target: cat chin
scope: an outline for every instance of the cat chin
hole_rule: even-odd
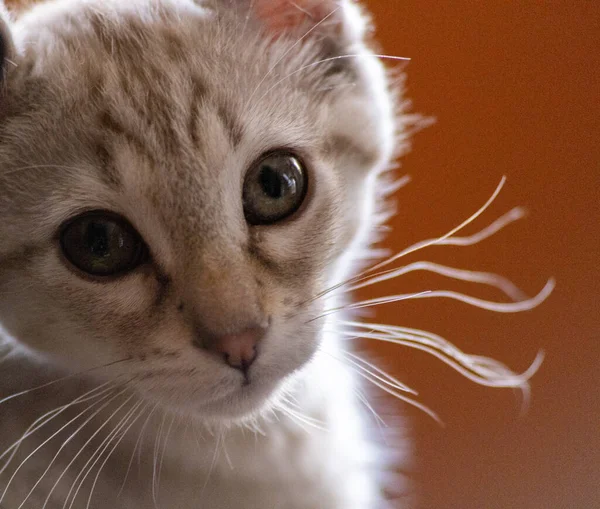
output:
[[[210,422],[219,423],[228,422],[234,424],[238,423],[241,424],[254,419],[260,416],[270,409],[276,399],[275,395],[277,392],[277,384],[263,385],[259,386],[250,384],[242,387],[234,393],[222,399],[201,406],[195,413],[199,419]]]
[[[176,399],[163,397],[154,394],[144,394],[143,398],[163,406],[173,412],[188,415],[208,424],[242,424],[261,416],[274,406],[279,398],[281,381],[270,381],[258,380],[246,385],[241,384],[226,395],[217,398],[209,401],[195,401],[190,398],[181,397]]]

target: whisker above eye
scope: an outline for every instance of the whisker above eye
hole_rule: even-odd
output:
[[[267,71],[263,77],[253,91],[249,97],[246,104],[247,109],[253,98],[261,86],[267,78],[274,70],[281,61],[299,44],[303,41],[314,31],[323,24],[337,12],[341,7],[339,6],[334,9],[321,20],[304,33],[295,43],[286,50],[283,54]]]
[[[265,91],[263,95],[258,99],[258,103],[271,92],[275,88],[280,84],[297,74],[306,70],[322,64],[338,60],[353,58],[358,58],[362,57],[373,58],[373,57],[384,60],[390,60],[406,62],[411,60],[412,58],[389,55],[380,55],[382,54],[375,55],[368,53],[359,53],[353,54],[340,55],[331,57],[307,64],[281,78]]]

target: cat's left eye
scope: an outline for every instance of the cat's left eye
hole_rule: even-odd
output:
[[[83,214],[70,220],[61,228],[60,237],[60,245],[66,259],[78,269],[92,276],[115,276],[130,272],[146,260],[148,251],[141,237],[137,232],[124,218],[106,211],[96,211]]]
[[[245,179],[243,193],[243,203],[246,220],[252,225],[271,224],[282,220],[290,216],[300,208],[306,196],[308,185],[308,177],[306,169],[300,158],[289,152],[284,150],[270,153],[264,156],[250,168]]]

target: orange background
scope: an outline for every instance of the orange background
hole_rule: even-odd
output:
[[[474,232],[517,204],[528,207],[529,216],[475,247],[432,247],[406,260],[428,259],[470,269],[498,272],[511,278],[531,295],[537,293],[551,275],[558,279],[556,292],[538,309],[518,315],[500,315],[446,300],[402,302],[377,309],[378,322],[423,328],[441,334],[466,351],[491,356],[523,371],[542,348],[547,358],[532,382],[533,399],[529,413],[522,419],[513,391],[479,387],[465,380],[431,357],[400,347],[364,343],[384,366],[420,392],[420,400],[438,412],[447,426],[442,429],[422,413],[409,411],[415,436],[415,463],[409,475],[418,481],[420,507],[442,509],[600,509],[600,335],[598,302],[600,235],[598,202],[600,198],[600,7],[594,2],[478,2],[463,0],[448,3],[369,0],[385,53],[413,58],[407,67],[409,95],[417,112],[435,116],[438,122],[415,136],[412,153],[402,160],[402,171],[412,175],[412,183],[397,193],[398,211],[386,246],[398,250],[417,241],[444,233],[470,215],[487,199],[503,174],[509,179],[497,203],[467,232]],[[475,285],[462,284],[421,274],[375,288],[361,295],[370,297],[423,289],[452,288],[487,297],[499,296]]]

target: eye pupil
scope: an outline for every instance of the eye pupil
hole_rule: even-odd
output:
[[[80,215],[69,221],[61,228],[60,243],[65,258],[75,267],[88,274],[96,276],[113,276],[131,271],[143,262],[147,251],[141,237],[126,220],[112,213],[101,211],[96,211]]]
[[[260,162],[251,168],[246,177],[243,196],[244,210],[247,221],[251,224],[271,224],[281,220],[291,215],[299,208],[305,197],[307,186],[307,176],[302,162],[295,156],[287,152],[282,151],[265,155]]]
[[[270,166],[264,166],[260,174],[260,183],[266,195],[271,198],[276,199],[281,198],[283,191],[282,179]]]
[[[85,234],[85,245],[94,256],[105,258],[110,255],[109,246],[108,233],[106,225],[93,222],[91,222],[88,227]]]

